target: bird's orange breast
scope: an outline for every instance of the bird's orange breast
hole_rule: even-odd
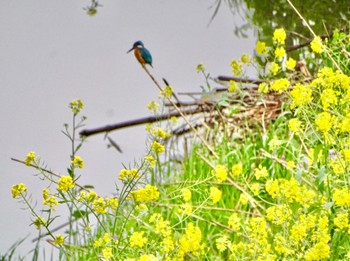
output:
[[[134,49],[134,54],[137,59],[140,63],[144,65],[146,63],[141,54],[140,50],[137,48]]]

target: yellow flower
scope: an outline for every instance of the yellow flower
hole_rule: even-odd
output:
[[[150,166],[151,167],[153,168],[157,162],[156,158],[155,160],[154,157],[152,155],[148,155],[144,157],[145,161],[148,161]]]
[[[69,105],[69,107],[74,114],[75,115],[76,115],[84,108],[84,104],[82,100],[78,99],[74,100],[72,100]]]
[[[123,181],[126,180],[132,179],[136,179],[140,178],[140,175],[139,175],[137,170],[133,168],[133,169],[128,170],[126,169],[122,169],[119,174],[119,179]],[[152,155],[151,157],[153,158]]]
[[[280,66],[275,62],[271,62],[269,65],[268,70],[269,68],[269,72],[273,75],[276,75],[279,71],[280,70]]]
[[[18,183],[20,184],[13,185],[12,188],[12,194],[13,198],[15,198],[20,195],[23,193],[21,192],[26,192],[27,190],[27,188],[24,183]]]
[[[161,92],[161,95],[167,98],[170,98],[173,94],[173,90],[171,86],[167,85],[168,86],[165,86]]]
[[[68,191],[68,189],[74,188],[74,184],[73,180],[71,176],[61,176],[60,180],[58,182],[58,188],[56,188],[60,191]]]
[[[148,110],[152,111],[154,112],[158,110],[159,106],[159,104],[154,101],[150,101],[152,102],[149,102],[147,106]]]
[[[223,236],[216,239],[216,248],[220,251],[218,252],[222,252],[225,251],[230,244],[230,242],[226,235]]]
[[[188,188],[184,188],[182,191],[182,195],[185,202],[187,202],[191,200],[191,196],[192,196],[191,192]]]
[[[326,259],[330,257],[330,247],[327,243],[323,242],[318,242],[311,248],[307,250],[304,256],[305,260],[308,261],[317,260]]]
[[[35,160],[36,156],[35,157],[35,153],[36,152],[33,151],[29,152],[26,156],[25,161],[24,159],[25,165],[27,165],[28,166],[32,164]]]
[[[242,63],[241,63],[238,61],[234,59],[231,62],[232,75],[233,74],[235,76],[241,75],[243,72],[242,67]]]
[[[58,201],[55,196],[49,196],[44,200],[43,205],[46,205],[50,207],[50,208],[56,210],[53,207],[57,205],[58,205]]]
[[[185,203],[185,204],[180,205],[180,208],[183,213],[188,216],[190,216],[192,214],[193,210],[193,206],[189,203]]]
[[[113,247],[106,247],[102,249],[102,255],[105,260],[109,260],[113,257],[112,248]]]
[[[158,142],[157,141],[153,141],[151,145],[151,149],[154,153],[158,154],[164,152],[165,150],[164,146]]]
[[[255,48],[258,55],[261,55],[267,52],[267,50],[266,43],[264,42],[258,41],[256,45],[256,48]]]
[[[330,114],[331,113],[326,112],[322,112],[316,116],[315,122],[319,130],[324,132],[328,132],[332,127],[332,118]]]
[[[323,109],[325,109],[326,110],[329,106],[333,104],[336,105],[338,101],[338,99],[335,92],[334,93],[333,89],[327,88],[322,93],[320,98],[321,98]]]
[[[106,203],[108,207],[112,210],[116,210],[119,205],[119,203],[118,199],[114,197],[109,197],[111,198],[107,199],[107,203]]]
[[[347,228],[349,225],[348,220],[349,222],[348,217],[348,213],[339,213],[341,214],[337,214],[337,215],[334,219],[334,225],[340,229]]]
[[[221,199],[222,193],[219,189],[215,187],[211,187],[210,190],[210,197],[212,200],[214,204],[218,202]]]
[[[37,230],[40,230],[42,226],[45,226],[46,224],[46,220],[43,218],[39,216],[33,221],[34,226],[35,225]]]
[[[285,78],[281,78],[283,79],[278,79],[272,82],[271,84],[271,88],[273,91],[277,91],[278,93],[282,93],[282,92],[287,90],[289,85],[290,85],[290,82]]]
[[[151,254],[146,255],[145,253],[145,255],[141,255],[137,261],[158,261],[158,258],[155,256]]]
[[[188,254],[192,253],[194,256],[198,256],[203,253],[204,248],[204,244],[201,244],[202,236],[202,234],[199,228],[194,226],[195,225],[191,222],[190,222],[187,227],[185,231],[185,234],[181,236],[179,240],[180,248],[179,250],[182,257],[183,257],[187,254]]]
[[[298,118],[291,118],[293,119],[289,120],[288,126],[290,131],[291,131],[297,134],[301,131],[301,123]]]
[[[214,173],[217,179],[218,183],[221,183],[226,180],[228,173],[226,167],[222,165],[216,165],[215,171]]]
[[[204,65],[202,64],[198,64],[196,68],[196,72],[199,73],[200,72],[204,72],[206,69]]]
[[[151,134],[157,138],[164,139],[171,137],[171,134],[163,130],[163,128],[159,127],[151,129]]]
[[[294,69],[296,65],[296,61],[292,58],[291,57],[286,61],[286,65],[287,69],[292,70]]]
[[[335,203],[335,205],[342,206],[350,206],[350,193],[348,189],[346,188],[342,188],[341,190],[337,189],[333,192],[333,199]]]
[[[275,134],[274,137],[270,140],[268,144],[270,148],[271,151],[272,149],[272,151],[278,148],[279,148],[282,143],[282,141],[278,139],[278,138]]]
[[[243,54],[241,57],[241,61],[245,64],[248,64],[250,62],[251,58],[251,56],[247,54]]]
[[[237,90],[237,83],[235,81],[231,80],[230,79],[229,84],[228,91],[231,92],[233,92]]]
[[[53,243],[54,245],[58,246],[62,246],[64,243],[64,239],[63,235],[59,234],[57,234]]]
[[[258,87],[258,92],[266,94],[267,92],[268,94],[269,88],[269,87],[267,83],[263,82],[264,83],[260,83]]]
[[[275,53],[276,58],[281,59],[285,56],[286,52],[287,51],[283,48],[285,47],[277,47],[275,50],[274,55]]]
[[[83,168],[84,166],[84,162],[80,156],[76,156],[76,154],[71,162],[71,164],[75,167],[79,168]]]
[[[240,228],[240,223],[241,219],[238,215],[237,213],[233,213],[229,218],[228,222],[229,228],[230,226],[233,230],[238,231]]]
[[[255,168],[254,171],[254,175],[257,180],[261,179],[262,178],[268,177],[269,175],[269,174],[265,166],[263,168],[260,164],[259,168]]]
[[[131,194],[136,202],[146,202],[158,199],[160,194],[157,187],[148,184],[148,185],[145,186],[145,188],[140,188],[136,190],[131,192]]]
[[[238,163],[236,165],[235,163],[232,167],[232,175],[235,176],[239,176],[242,172],[242,165]]]
[[[243,193],[241,193],[240,196],[239,201],[242,205],[246,205],[247,204],[249,200],[249,196]]]
[[[147,238],[143,236],[145,232],[143,231],[139,232],[135,232],[131,235],[130,240],[130,246],[133,247],[138,246],[136,247],[142,248],[147,242]]]
[[[93,202],[93,207],[94,211],[98,214],[104,214],[108,211],[106,210],[107,204],[104,198],[102,197],[100,197],[96,199]]]
[[[286,34],[285,30],[283,28],[279,28],[274,31],[273,40],[275,42],[279,44],[285,45],[283,44],[285,44]]]
[[[300,107],[309,103],[312,101],[312,91],[310,87],[308,86],[303,85],[299,83],[297,83],[293,88],[290,94],[293,100],[292,103],[291,108]]]
[[[323,52],[325,48],[325,47],[322,43],[322,39],[318,36],[313,39],[313,40],[310,44],[311,48],[314,53],[318,53],[318,54]]]
[[[292,213],[290,208],[286,204],[282,204],[282,205],[273,206],[269,207],[266,211],[266,219],[277,225],[281,225],[289,221],[290,218]]]
[[[253,193],[255,196],[259,195],[260,191],[260,184],[258,183],[252,183],[250,187],[250,189]]]

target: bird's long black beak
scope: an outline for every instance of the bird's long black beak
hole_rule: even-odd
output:
[[[133,47],[128,51],[127,52],[127,53],[132,52],[130,51],[134,50],[134,47]]]

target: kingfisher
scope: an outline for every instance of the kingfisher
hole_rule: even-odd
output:
[[[144,65],[149,64],[152,68],[152,57],[150,53],[144,46],[143,42],[141,41],[136,41],[133,45],[133,46],[127,53],[132,52],[130,51],[134,50],[134,54],[137,59],[140,63],[140,64],[144,66]]]

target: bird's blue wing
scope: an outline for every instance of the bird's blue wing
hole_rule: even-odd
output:
[[[139,51],[141,51],[141,54],[146,63],[151,65],[152,67],[152,57],[150,53],[146,48],[143,48]]]

